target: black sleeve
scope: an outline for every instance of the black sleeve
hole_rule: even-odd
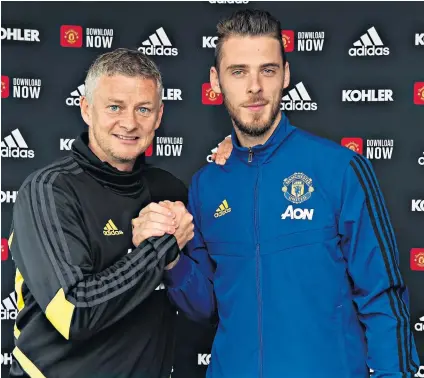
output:
[[[149,168],[144,172],[144,176],[150,191],[152,202],[157,202],[167,200],[174,202],[179,201],[183,202],[186,207],[188,203],[188,190],[186,185],[179,179],[167,171],[157,168]]]
[[[143,301],[161,282],[164,268],[168,262],[169,255],[174,256],[180,251],[175,238],[169,234],[157,240],[152,238],[143,242],[139,247],[100,273],[94,273],[91,258],[89,244],[79,206],[74,197],[57,184],[39,182],[33,180],[25,186],[21,188],[13,211],[11,250],[16,265],[30,291],[54,327],[67,339],[84,339],[112,324],[127,314]]]

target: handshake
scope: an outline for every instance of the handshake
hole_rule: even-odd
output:
[[[166,234],[173,234],[181,251],[185,246],[194,236],[194,231],[193,216],[187,210],[182,202],[162,201],[158,203],[151,203],[140,211],[139,216],[132,220],[132,229],[133,235],[132,240],[133,244],[137,247],[145,240],[151,237],[160,237]],[[179,259],[179,256],[164,269],[168,270],[175,266]]]

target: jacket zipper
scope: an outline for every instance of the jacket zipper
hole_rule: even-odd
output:
[[[259,378],[263,377],[263,351],[262,328],[262,301],[260,280],[260,252],[259,235],[258,212],[258,191],[260,171],[260,166],[258,166],[258,169],[255,187],[254,204],[254,215],[255,233],[256,255],[256,286],[257,290],[258,310],[258,323],[259,345]],[[248,162],[251,163],[253,159],[253,151],[249,147],[249,155]]]

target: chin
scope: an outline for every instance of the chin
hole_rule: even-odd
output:
[[[136,160],[141,153],[140,151],[129,152],[127,151],[113,151],[112,155],[113,155],[114,158],[123,162],[127,161],[129,161],[127,162]]]
[[[121,155],[114,155],[114,158],[121,163],[127,163],[135,161],[137,159],[138,155],[137,156]]]

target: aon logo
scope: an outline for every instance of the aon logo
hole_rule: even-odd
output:
[[[295,210],[291,204],[290,206],[288,206],[285,212],[281,215],[281,219],[284,220],[287,218],[292,219],[308,220],[312,220],[314,212],[314,209],[306,209],[296,208]]]

